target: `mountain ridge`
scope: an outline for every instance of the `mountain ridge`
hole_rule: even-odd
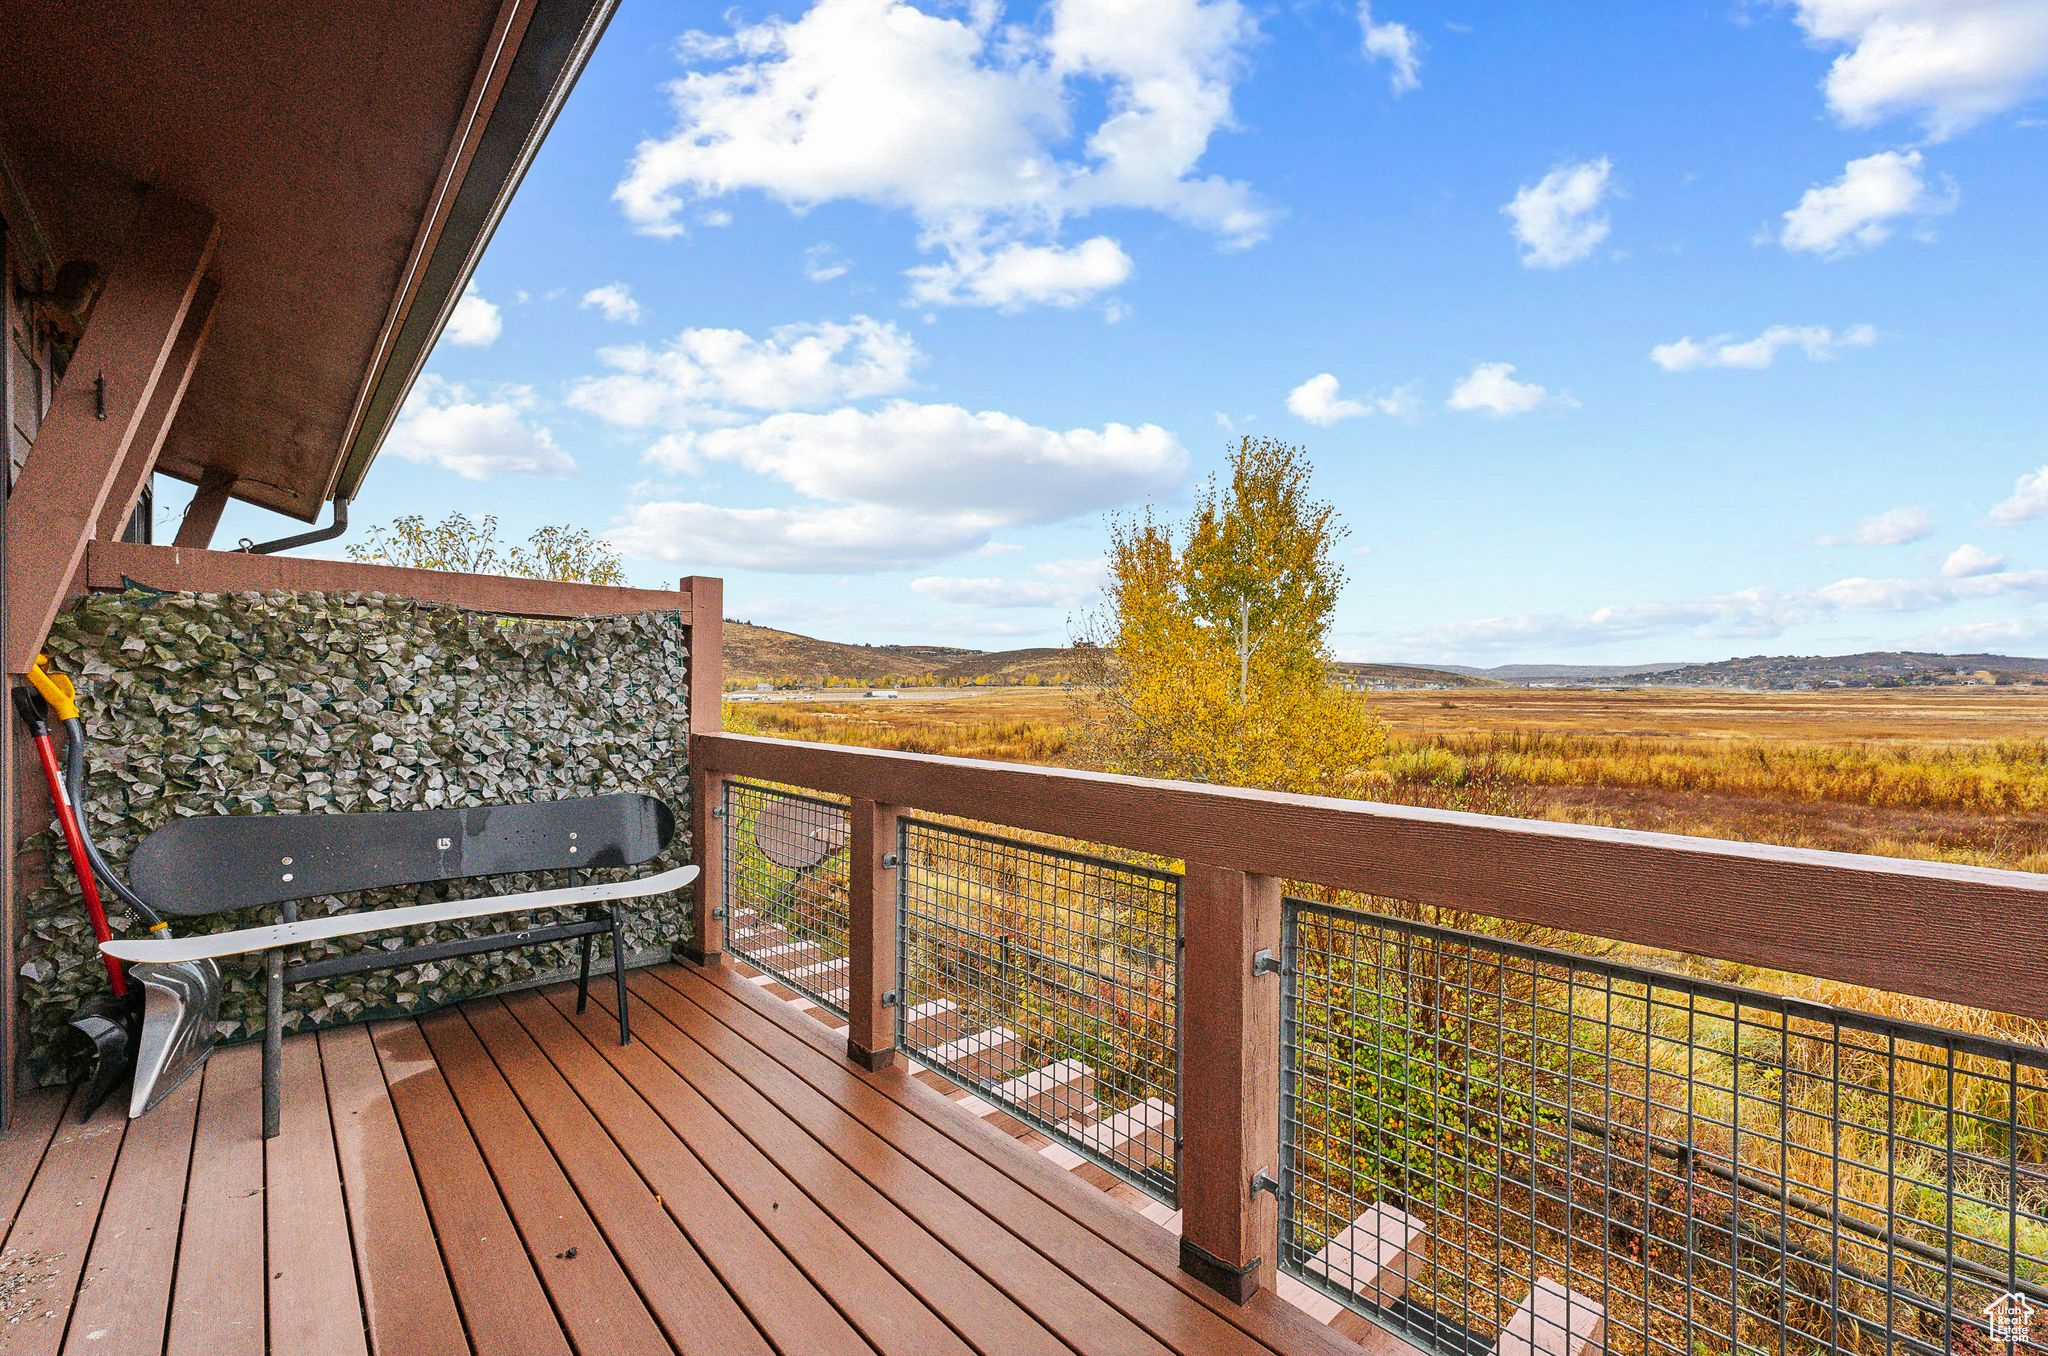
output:
[[[1774,690],[1940,685],[2048,684],[2048,658],[1975,653],[1955,654],[1921,651],[1869,651],[1836,656],[1757,655],[1705,662],[1666,661],[1613,665],[1518,663],[1487,667],[1387,661],[1340,661],[1332,667],[1346,686],[1445,688],[1546,685],[1615,687],[1691,687]],[[741,686],[1054,685],[1083,681],[1086,653],[1072,645],[992,651],[942,645],[868,645],[831,641],[728,619],[726,633],[727,680]]]

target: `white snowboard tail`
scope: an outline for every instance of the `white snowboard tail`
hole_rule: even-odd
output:
[[[699,867],[690,865],[638,879],[505,895],[479,897],[311,919],[199,936],[114,939],[102,944],[101,951],[124,962],[162,964],[250,954],[331,939],[520,911],[579,906],[666,893],[681,889],[696,879]]]

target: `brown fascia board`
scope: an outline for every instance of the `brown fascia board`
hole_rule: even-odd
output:
[[[380,358],[367,376],[335,474],[321,499],[353,499],[520,182],[616,8],[617,0],[537,0],[524,15],[513,15],[500,34],[510,38],[523,17],[524,31],[500,81],[489,60],[478,75],[479,93],[488,99],[491,84],[498,86],[482,130],[468,147],[460,139],[451,150],[451,169],[460,175],[436,200],[446,205],[439,218],[423,225],[424,254],[409,274],[379,343]]]

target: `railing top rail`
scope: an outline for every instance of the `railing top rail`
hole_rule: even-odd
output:
[[[1454,908],[1601,937],[2036,1017],[2048,1011],[2048,876],[2002,870],[1121,776],[1102,773],[724,734],[695,735],[692,757],[706,772],[771,779],[820,791],[1402,900]]]

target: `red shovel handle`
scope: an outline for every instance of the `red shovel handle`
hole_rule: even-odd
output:
[[[34,739],[74,869],[79,880],[94,935],[102,943],[111,939],[112,935],[93,870],[85,852],[82,835],[73,807],[65,794],[52,740],[45,729],[35,735]],[[126,996],[128,980],[118,960],[101,952],[101,958],[107,970],[112,991],[117,996]]]

